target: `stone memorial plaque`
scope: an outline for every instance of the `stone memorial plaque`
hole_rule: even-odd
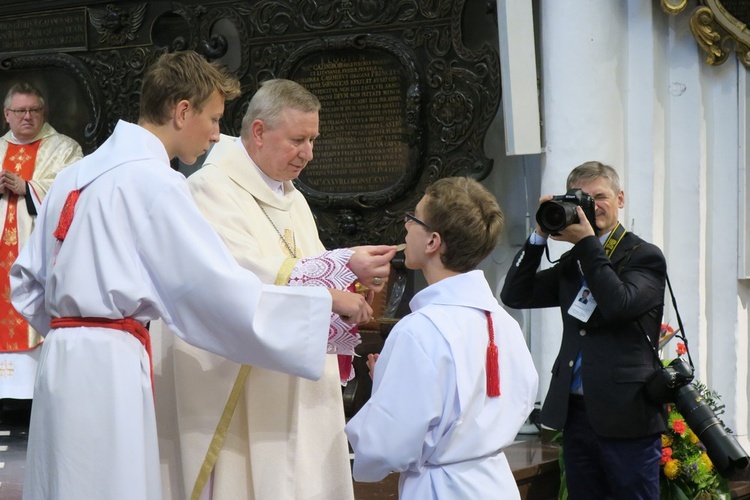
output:
[[[246,104],[263,81],[273,78],[288,78],[303,84],[321,100],[320,135],[315,144],[314,159],[295,183],[312,207],[322,241],[329,249],[373,243],[400,243],[404,238],[403,212],[414,208],[428,184],[441,177],[460,175],[483,179],[493,166],[483,151],[484,136],[497,113],[500,99],[500,77],[495,14],[483,0],[442,0],[436,3],[407,0],[301,3],[296,0],[269,0],[261,2],[230,2],[223,0],[142,1],[72,0],[0,1],[0,89],[28,77],[52,91],[53,124],[80,140],[87,154],[107,139],[119,119],[137,121],[140,86],[147,68],[164,52],[190,49],[228,66],[240,80],[243,95],[227,104],[221,126],[223,134],[239,135]]]
[[[19,53],[34,53],[54,51],[75,51],[87,49],[86,8],[76,8],[66,10],[4,17],[0,17],[0,55]]]
[[[300,181],[312,190],[330,194],[363,193],[390,189],[402,179],[410,163],[406,111],[406,93],[408,85],[398,61],[387,53],[371,50],[367,51],[338,51],[318,54],[308,57],[294,74],[294,79],[303,85],[320,99],[322,106],[320,114],[320,136],[315,144],[315,154],[335,163],[317,169],[315,163],[303,171]]]

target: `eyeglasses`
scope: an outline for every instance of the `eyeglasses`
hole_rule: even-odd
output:
[[[28,112],[34,117],[38,117],[41,113],[44,108],[40,107],[24,109],[15,109],[5,108],[14,114],[16,118],[21,118],[25,117]]]
[[[415,216],[415,215],[409,212],[405,212],[404,217],[404,222],[407,223],[410,221],[414,222],[422,226],[431,231],[433,231],[433,230],[430,225],[429,225]]]

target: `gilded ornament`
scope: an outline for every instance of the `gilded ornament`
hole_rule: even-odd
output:
[[[690,28],[693,35],[701,49],[706,53],[706,62],[711,65],[718,65],[723,63],[728,57],[728,50],[723,49],[729,36],[726,33],[716,21],[713,11],[706,7],[702,7],[695,10],[690,19]]]
[[[687,0],[661,0],[661,6],[664,12],[671,15],[676,15],[680,13],[684,10],[687,5]]]
[[[750,10],[739,1],[731,0],[699,0],[699,5],[691,14],[689,20],[690,29],[698,45],[706,55],[706,62],[711,65],[719,65],[726,61],[733,45],[738,59],[746,68],[750,68],[750,30],[747,23]],[[671,15],[676,15],[683,11],[687,5],[687,0],[661,0],[661,6],[663,11]]]

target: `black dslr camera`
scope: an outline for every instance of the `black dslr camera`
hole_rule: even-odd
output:
[[[536,220],[540,227],[545,233],[553,235],[559,235],[559,231],[571,224],[579,223],[579,219],[577,214],[576,207],[580,206],[596,234],[598,234],[598,229],[595,222],[595,203],[593,198],[589,195],[578,188],[568,190],[566,194],[555,196],[551,199],[541,204],[536,214]]]
[[[645,389],[648,395],[653,401],[661,403],[668,403],[675,402],[676,390],[691,383],[694,378],[693,368],[687,361],[680,357],[678,357],[671,362],[668,366],[663,367],[656,372],[645,386]]]
[[[690,428],[705,446],[707,454],[720,474],[726,478],[740,478],[750,463],[750,458],[736,440],[726,432],[722,421],[705,401],[697,389],[692,385],[693,375],[693,367],[682,358],[676,358],[669,365],[658,370],[646,385],[645,389],[650,398],[656,402],[662,403],[673,402]]]

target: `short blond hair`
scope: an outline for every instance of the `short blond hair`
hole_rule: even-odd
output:
[[[475,269],[494,249],[504,226],[504,216],[494,196],[476,180],[464,177],[442,178],[426,188],[425,195],[424,212],[422,216],[433,231],[439,233],[445,246],[441,259],[444,266],[451,271],[464,273]]]
[[[166,123],[175,105],[185,99],[200,112],[216,90],[227,100],[235,99],[240,93],[240,85],[238,79],[229,73],[226,68],[215,63],[210,63],[195,52],[190,50],[163,54],[147,71],[142,84],[140,106],[140,121],[161,125]]]

